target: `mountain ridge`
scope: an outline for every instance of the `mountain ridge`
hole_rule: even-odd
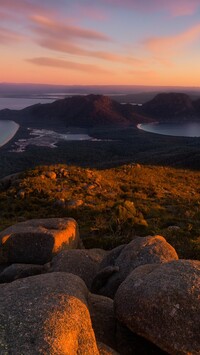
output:
[[[200,121],[200,99],[193,100],[189,95],[182,93],[175,93],[162,93],[157,95],[151,100],[140,106],[128,104],[121,104],[107,96],[91,94],[83,96],[79,95],[57,100],[51,103],[43,104],[38,104],[27,107],[21,110],[13,110],[5,109],[0,111],[0,119],[5,120],[13,120],[22,126],[37,127],[48,127],[54,125],[66,127],[74,127],[87,128],[117,126],[126,127],[131,126],[135,126],[139,123],[149,123],[154,121],[163,122],[178,122],[193,120]]]
[[[97,126],[111,126],[115,125],[120,126],[127,126],[137,123],[141,121],[145,122],[149,120],[136,113],[131,105],[122,105],[106,96],[100,95],[95,95],[91,94],[86,96],[75,96],[68,98],[57,100],[52,103],[44,104],[37,104],[18,111],[14,110],[8,110],[8,109],[0,111],[0,119],[12,119],[21,125],[28,125],[35,126],[45,124],[43,125],[60,124],[70,126],[85,127],[85,128]]]
[[[186,120],[192,118],[200,119],[200,99],[192,100],[190,96],[186,94],[182,93],[162,93],[157,95],[151,100],[143,104],[142,109],[141,107],[141,112],[149,117],[157,118],[161,121],[166,120],[170,121],[175,118],[181,118],[182,120]]]

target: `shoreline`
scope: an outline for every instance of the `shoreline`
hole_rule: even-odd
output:
[[[14,139],[14,137],[18,131],[20,127],[20,125],[14,121],[13,120],[9,120],[5,122],[12,122],[14,123],[16,128],[6,139],[7,140],[5,140],[1,143],[0,144],[0,148],[1,148],[7,144],[13,137]]]

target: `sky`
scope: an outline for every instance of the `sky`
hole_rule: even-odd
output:
[[[36,83],[78,85],[119,85],[200,86],[200,0],[41,0],[0,0],[0,82],[21,83]]]

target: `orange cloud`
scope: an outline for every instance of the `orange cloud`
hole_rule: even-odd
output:
[[[172,36],[154,37],[149,38],[143,41],[144,46],[151,52],[155,54],[160,56],[167,55],[167,56],[172,55],[185,46],[193,42],[199,38],[200,38],[200,24],[199,24],[177,35]]]
[[[52,67],[56,67],[57,69],[61,68],[62,69],[80,71],[91,73],[100,73],[104,74],[111,73],[108,71],[103,69],[98,66],[94,65],[80,63],[68,61],[60,59],[45,57],[40,57],[36,58],[28,59],[26,61],[39,66]]]
[[[104,51],[100,51],[90,50],[86,48],[83,48],[70,42],[65,41],[61,40],[57,40],[48,38],[38,39],[38,43],[43,47],[56,51],[71,54],[80,56],[91,57],[108,61],[114,62],[118,62],[127,64],[142,65],[142,60],[135,58],[130,57],[116,54]]]
[[[13,31],[0,27],[0,44],[8,44],[13,42],[13,43],[21,41],[24,38],[20,35],[19,35]]]
[[[59,38],[69,39],[70,38],[77,38],[90,40],[101,41],[110,41],[111,39],[106,35],[101,33],[94,30],[90,30],[86,29],[76,26],[72,26],[64,24],[63,24],[59,21],[55,21],[47,17],[36,15],[38,16],[32,16],[31,18],[33,22],[33,28],[36,32],[40,34],[44,34],[55,37],[56,39]]]
[[[124,55],[116,54],[112,52],[99,50],[94,50],[88,49],[87,44],[81,40],[84,39],[94,41],[99,40],[97,41],[108,42],[112,40],[109,37],[99,32],[86,29],[78,27],[67,25],[45,17],[39,16],[32,17],[33,25],[32,29],[36,33],[37,37],[36,40],[39,45],[45,48],[56,51],[80,56],[86,56],[106,60],[108,61],[134,65],[142,65],[142,60]],[[82,45],[79,45],[80,41],[81,41]],[[85,47],[82,46],[85,44]]]

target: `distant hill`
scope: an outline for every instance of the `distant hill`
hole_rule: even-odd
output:
[[[141,112],[146,115],[150,117],[158,119],[159,121],[168,120],[166,121],[177,119],[185,120],[193,118],[200,120],[200,99],[196,100],[192,100],[191,97],[183,93],[163,93],[158,95],[150,101],[146,103],[142,106]]]
[[[135,106],[128,104],[123,105],[107,96],[99,95],[75,96],[59,100],[52,103],[34,105],[18,111],[5,109],[0,111],[0,120],[5,119],[14,120],[22,126],[37,127],[43,127],[47,128],[51,126],[73,127],[90,128],[96,127],[121,126],[126,127],[131,125],[135,125],[139,123],[151,122],[155,120],[160,122],[167,121],[185,121],[193,119],[200,120],[200,99],[193,100],[191,97],[183,93],[163,93],[157,95],[151,100],[145,103],[141,106]]]
[[[8,110],[8,109],[0,111],[0,119],[13,119],[21,125],[24,126],[44,126],[46,127],[55,124],[65,126],[83,127],[110,126],[126,126],[142,122],[149,121],[135,112],[133,106],[129,105],[122,105],[106,96],[98,95],[89,95],[87,96],[76,96],[56,101],[49,104],[39,104],[31,106],[19,111],[13,110]]]

